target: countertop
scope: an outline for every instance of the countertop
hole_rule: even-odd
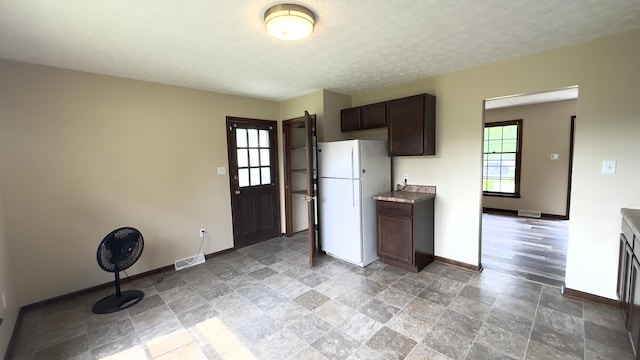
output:
[[[411,185],[397,185],[397,190],[391,192],[380,194],[373,196],[373,199],[383,201],[406,203],[415,203],[429,199],[434,198],[436,194],[436,190],[435,186]]]
[[[640,237],[640,210],[636,209],[622,208],[621,213],[623,217],[631,229],[637,237]]]

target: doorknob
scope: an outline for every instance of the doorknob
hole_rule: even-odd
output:
[[[305,195],[304,197],[303,195],[303,199],[308,202],[313,201],[311,200],[316,200],[316,197],[314,196],[309,196]]]

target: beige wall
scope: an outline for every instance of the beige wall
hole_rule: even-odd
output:
[[[533,93],[579,85],[580,95],[577,105],[577,121],[571,211],[571,224],[566,276],[566,287],[609,298],[615,298],[617,267],[617,254],[621,207],[640,207],[640,189],[637,185],[640,174],[640,148],[637,144],[640,131],[640,103],[637,98],[637,85],[640,81],[640,30],[590,42],[426,79],[354,96],[351,103],[355,106],[426,92],[437,95],[436,155],[427,157],[398,157],[393,160],[394,181],[399,182],[403,173],[409,174],[411,183],[437,185],[435,236],[436,255],[475,265],[478,264],[481,204],[481,152],[483,100],[506,95]],[[601,175],[601,160],[618,160],[617,175]]]
[[[519,119],[523,119],[523,130],[520,198],[509,198],[490,196],[483,196],[483,207],[512,210],[524,209],[540,211],[545,214],[566,216],[567,184],[568,180],[571,116],[576,114],[577,99],[547,103],[486,110],[484,119],[486,123]],[[550,160],[551,153],[559,154],[558,160]]]
[[[208,232],[203,250],[206,254],[233,247],[228,175],[217,175],[217,166],[228,167],[225,115],[273,120],[279,119],[279,103],[239,97],[0,60],[0,159],[3,166],[2,179],[7,220],[7,234],[13,246],[14,272],[21,280],[15,283],[16,303],[24,305],[113,280],[113,274],[102,271],[94,259],[97,245],[108,232],[122,226],[133,226],[141,231],[145,239],[144,253],[128,274],[133,274],[172,264],[176,260],[194,255],[199,245],[198,228],[205,227]]]
[[[340,125],[340,110],[351,107],[351,97],[346,95],[324,90],[323,93],[324,98],[323,103],[324,106],[323,111],[323,117],[322,126],[323,132],[321,137],[319,136],[320,141],[339,141],[348,139],[348,133],[342,133]]]
[[[5,354],[17,317],[19,305],[16,300],[16,294],[14,285],[17,281],[13,271],[13,263],[11,255],[9,238],[8,240],[5,221],[4,202],[0,194],[0,297],[4,292],[6,299],[6,309],[2,303],[2,299],[0,299],[0,316],[3,320],[0,326],[0,354]]]

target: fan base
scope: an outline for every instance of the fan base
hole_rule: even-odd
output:
[[[95,303],[92,309],[93,313],[100,314],[104,314],[113,313],[125,309],[134,305],[140,301],[144,296],[144,292],[137,290],[130,290],[126,291],[122,291],[120,297],[116,294],[111,295],[104,298]]]

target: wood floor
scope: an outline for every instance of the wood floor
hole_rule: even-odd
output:
[[[482,266],[486,269],[495,270],[542,283],[555,286],[562,286],[565,278],[566,256],[569,226],[569,222],[565,220],[546,220],[484,213],[482,219]]]

